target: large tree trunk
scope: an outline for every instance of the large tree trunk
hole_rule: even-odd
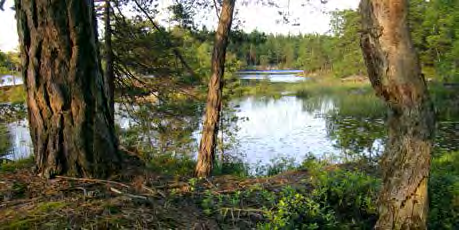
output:
[[[120,161],[117,151],[113,127],[109,124],[111,119],[102,75],[100,71],[93,17],[92,1],[74,0],[16,0],[15,5],[21,48],[22,74],[26,84],[30,131],[33,144],[37,170],[40,176],[49,177],[64,174],[73,176],[94,177],[103,177],[108,175],[118,168]]]
[[[213,168],[218,129],[222,99],[223,79],[225,60],[226,50],[234,12],[235,0],[224,0],[223,3],[214,45],[212,60],[212,73],[208,88],[207,102],[206,107],[206,114],[203,126],[202,136],[198,156],[198,160],[195,172],[196,176],[201,177],[206,177],[210,175]]]
[[[114,123],[114,116],[115,110],[114,103],[115,103],[114,99],[115,85],[114,68],[113,63],[114,59],[113,58],[112,39],[111,16],[111,3],[110,5],[111,0],[105,0],[104,13],[104,19],[105,29],[104,33],[105,47],[105,62],[106,66],[104,74],[105,81],[107,90],[109,107],[110,111],[111,119]]]
[[[390,109],[388,124],[389,132],[389,138],[383,158],[381,162],[383,171],[383,185],[379,200],[379,219],[376,225],[375,229],[426,229],[426,223],[428,207],[427,186],[433,142],[433,137],[435,120],[425,81],[420,69],[419,60],[413,47],[407,23],[408,0],[362,0],[360,8],[362,14],[363,30],[361,44],[371,83],[378,96],[385,100]]]

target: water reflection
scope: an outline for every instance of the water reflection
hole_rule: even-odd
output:
[[[347,117],[339,116],[335,114],[332,114],[327,117],[327,133],[330,138],[335,141],[335,146],[340,149],[341,149],[343,157],[349,159],[357,159],[366,158],[370,160],[374,160],[381,155],[384,149],[384,144],[386,140],[386,128],[382,119],[351,117]]]
[[[310,112],[303,109],[303,101],[293,96],[285,96],[279,99],[249,97],[236,102],[239,107],[238,116],[248,118],[240,124],[240,130],[236,133],[240,143],[241,151],[247,154],[246,161],[251,164],[255,164],[259,162],[266,164],[275,158],[284,157],[295,159],[296,162],[303,160],[305,155],[311,153],[319,155],[334,154],[339,152],[331,140],[327,137],[326,120],[319,114],[326,113],[329,108],[327,104],[323,105],[320,110]]]
[[[5,76],[0,76],[0,89],[1,87],[10,86],[15,86],[24,84],[24,83],[21,77],[10,75],[3,75]]]
[[[18,121],[8,124],[8,128],[10,141],[12,148],[10,148],[8,154],[7,159],[14,160],[25,158],[31,155],[33,150],[32,145],[31,138],[29,132],[28,121],[25,119]]]
[[[435,146],[439,152],[444,151],[459,151],[459,143],[456,141],[459,140],[459,120],[451,120],[449,121],[439,121],[437,124],[436,138],[435,142]]]
[[[142,152],[148,152],[152,154],[166,154],[181,155],[193,153],[197,148],[196,141],[192,135],[194,131],[198,129],[201,115],[201,109],[194,103],[186,100],[167,104],[155,103],[148,103],[135,105],[129,104],[124,104],[116,106],[117,110],[116,122],[118,126],[120,143],[124,146],[133,148]]]
[[[274,159],[281,157],[293,159],[296,163],[300,163],[306,155],[313,154],[319,157],[338,157],[342,159],[370,158],[374,159],[382,153],[384,144],[387,137],[383,116],[373,114],[384,114],[371,112],[369,116],[353,111],[346,111],[355,115],[345,114],[345,104],[341,103],[339,98],[328,95],[305,98],[293,96],[283,96],[279,98],[261,97],[246,97],[232,101],[230,105],[237,109],[230,113],[226,112],[224,116],[225,132],[224,141],[227,146],[226,154],[236,154],[246,162],[252,165],[259,164],[268,164]],[[118,106],[116,119],[121,143],[125,146],[153,153],[186,154],[193,156],[196,152],[199,144],[199,138],[202,109],[198,104],[185,101],[165,107],[160,104],[136,106],[129,105],[125,108]],[[20,115],[1,115],[5,117],[17,118],[2,121],[0,150],[3,154],[10,153],[8,159],[16,159],[27,156],[32,152],[26,120],[24,118],[25,111],[18,110]],[[459,151],[459,146],[459,122],[452,120],[439,122],[437,132],[436,145],[437,151]],[[352,106],[366,108],[357,101],[353,101]],[[180,111],[180,114],[174,114],[170,111]],[[230,126],[231,121],[235,122],[234,126]],[[234,115],[240,118],[234,120]],[[4,108],[0,110],[10,111]]]
[[[278,75],[261,75],[249,74],[245,74],[247,75],[242,75],[240,78],[243,80],[267,80],[271,82],[299,82],[307,80],[307,78],[298,76],[294,74]]]
[[[22,104],[18,104],[4,103],[0,105],[0,158],[5,155],[7,159],[14,160],[20,159],[30,155],[32,151],[30,135],[29,136],[28,122],[26,118],[26,107]]]

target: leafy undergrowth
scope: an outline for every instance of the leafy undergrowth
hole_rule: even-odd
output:
[[[139,164],[127,164],[131,168],[123,169],[123,173],[107,180],[85,179],[63,177],[47,180],[35,176],[32,172],[33,161],[29,159],[17,162],[0,163],[0,229],[249,229],[372,229],[377,218],[377,194],[381,184],[378,167],[353,163],[333,165],[313,159],[307,159],[297,168],[272,176],[250,178],[231,175],[218,176],[207,179],[199,179],[183,176],[159,174]],[[429,227],[433,229],[457,229],[459,187],[457,173],[458,152],[442,153],[433,158],[431,178],[429,187],[430,199]]]
[[[0,229],[135,229],[316,229],[320,228],[343,229],[355,228],[362,229],[371,228],[376,220],[376,210],[374,202],[379,183],[374,177],[343,167],[333,166],[311,161],[305,162],[301,168],[270,177],[248,178],[227,175],[204,179],[158,175],[141,166],[131,169],[123,170],[123,174],[106,180],[84,179],[63,177],[47,180],[36,177],[32,172],[32,161],[28,163],[22,162],[20,166],[9,163],[0,166]]]

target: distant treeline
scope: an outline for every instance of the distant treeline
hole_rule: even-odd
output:
[[[360,48],[360,15],[354,9],[332,12],[331,29],[328,34],[277,35],[267,34],[257,31],[247,33],[237,30],[232,32],[227,54],[227,70],[232,71],[244,68],[251,68],[268,69],[272,68],[287,69],[302,69],[309,73],[316,72],[328,71],[337,77],[344,77],[354,75],[366,75],[366,70]],[[214,32],[206,29],[198,29],[180,25],[160,34],[151,29],[151,24],[134,20],[120,20],[115,23],[114,44],[117,61],[122,62],[127,68],[139,73],[147,73],[159,75],[174,75],[186,81],[193,81],[206,82],[209,74]],[[447,81],[459,80],[459,2],[450,0],[410,0],[410,11],[409,20],[412,37],[419,54],[426,77]],[[5,54],[0,52],[0,72],[5,73],[18,70],[20,61],[16,54],[12,53]],[[192,78],[185,74],[183,69],[177,68],[174,48],[180,51],[189,65],[200,79]],[[136,53],[130,52],[136,49]]]
[[[366,70],[363,60],[359,45],[359,36],[358,31],[360,27],[359,21],[360,17],[355,11],[349,10],[333,12],[332,28],[329,34],[276,35],[255,31],[248,33],[238,30],[232,32],[228,49],[228,54],[231,60],[236,59],[241,68],[274,69],[301,69],[307,72],[332,71],[336,76],[341,77],[357,74],[365,74]],[[213,33],[204,28],[204,29],[192,32],[201,42],[201,48],[194,54],[201,55],[203,46],[210,48],[213,41]]]
[[[303,69],[309,72],[314,72],[326,70],[331,72],[338,77],[366,74],[366,70],[360,48],[360,16],[357,11],[350,10],[332,12],[331,31],[326,35],[313,34],[297,35],[269,35],[256,31],[249,33],[235,32],[232,38],[233,44],[230,48],[231,53],[235,53],[238,59],[242,61],[244,65],[261,68],[292,68]],[[410,0],[410,7],[409,22],[413,40],[420,57],[424,73],[427,77],[447,81],[459,80],[459,2],[448,0]]]
[[[326,35],[316,34],[290,35],[269,35],[256,31],[248,34],[239,32],[235,33],[232,38],[233,44],[230,48],[231,52],[236,54],[238,58],[245,65],[249,67],[255,67],[263,69],[274,68],[289,69],[293,68],[298,69],[302,69],[309,73],[314,72],[331,71],[336,77],[345,77],[351,75],[364,75],[366,71],[359,44],[360,17],[356,11],[348,10],[334,12],[332,15],[332,27],[330,32]]]
[[[20,59],[18,55],[18,53],[12,52],[5,53],[0,50],[0,76],[6,74],[11,74],[19,71],[20,67]]]

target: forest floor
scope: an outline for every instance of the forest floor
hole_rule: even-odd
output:
[[[108,180],[86,179],[67,177],[58,177],[49,180],[38,177],[33,173],[33,163],[30,159],[20,162],[2,164],[0,172],[0,224],[0,229],[138,229],[222,229],[254,227],[256,223],[264,218],[261,214],[266,211],[255,208],[249,203],[239,208],[230,208],[218,207],[219,210],[208,211],[216,207],[206,207],[202,205],[204,197],[216,197],[228,194],[240,193],[240,191],[261,189],[265,191],[279,192],[285,186],[300,186],[305,188],[309,185],[303,181],[309,176],[306,170],[289,171],[272,177],[258,178],[240,178],[233,176],[223,176],[207,179],[177,178],[158,175],[141,168],[127,171],[122,175],[118,175]],[[218,218],[214,213],[219,212]],[[226,212],[224,216],[220,214]]]
[[[105,180],[57,176],[52,179],[39,178],[33,171],[33,159],[0,164],[0,229],[250,229],[372,229],[377,218],[377,195],[381,185],[380,170],[376,165],[363,162],[334,165],[312,159],[304,162],[300,167],[279,173],[273,176],[251,177],[242,177],[231,175],[216,176],[206,179],[198,179],[187,176],[168,176],[156,173],[147,168],[137,164],[131,164],[119,174]],[[430,198],[429,229],[458,229],[457,220],[459,209],[459,152],[450,152],[433,157],[429,190]]]

